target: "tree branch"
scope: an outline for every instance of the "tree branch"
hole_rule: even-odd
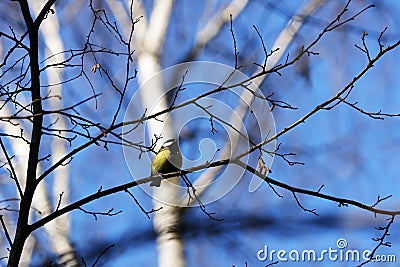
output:
[[[28,225],[28,219],[33,197],[36,187],[36,174],[39,157],[39,153],[42,131],[43,115],[34,116],[33,120],[28,162],[25,190],[23,197],[20,202],[20,207],[14,241],[11,248],[8,266],[18,266],[25,242],[29,234]],[[30,43],[29,57],[30,59],[30,67],[31,87],[30,87],[32,103],[32,111],[34,115],[43,113],[40,89],[40,73],[38,59],[39,59],[38,34],[38,25],[34,25],[30,12],[27,0],[19,0],[18,2],[25,21],[26,26],[28,30]]]

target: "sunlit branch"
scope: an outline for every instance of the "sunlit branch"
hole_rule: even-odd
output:
[[[163,178],[166,179],[195,172],[206,169],[225,165],[233,163],[238,165],[262,179],[267,183],[286,190],[290,192],[295,193],[312,196],[337,203],[339,207],[351,205],[370,212],[377,214],[396,216],[400,215],[400,210],[394,211],[375,208],[376,204],[368,205],[362,203],[351,199],[337,197],[321,193],[321,187],[317,190],[310,190],[298,187],[295,187],[271,178],[266,174],[261,173],[252,167],[244,163],[237,159],[234,160],[221,160],[212,162],[208,162],[204,164],[184,170],[165,174],[163,174]],[[148,183],[159,178],[158,175],[155,175],[127,183],[104,190],[100,189],[95,193],[90,195],[54,212],[30,225],[30,231],[33,231],[41,227],[61,215],[76,209],[80,209],[84,205],[102,197],[125,191],[130,188],[132,188],[142,184]]]
[[[240,158],[256,150],[279,137],[288,132],[297,126],[303,123],[312,116],[316,113],[324,109],[334,102],[341,99],[342,95],[346,94],[348,90],[352,89],[355,83],[362,78],[367,71],[370,70],[379,59],[388,52],[400,45],[400,40],[395,43],[386,47],[386,48],[381,51],[373,58],[368,63],[355,77],[334,96],[318,105],[313,109],[302,117],[290,125],[286,127],[274,135],[260,143],[254,146],[247,151],[239,155],[237,158]]]

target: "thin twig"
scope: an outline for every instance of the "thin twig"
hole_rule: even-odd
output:
[[[127,188],[125,191],[125,192],[129,194],[134,200],[137,205],[140,209],[147,217],[149,220],[150,218],[149,214],[156,212],[162,209],[162,207],[161,207],[157,209],[153,209],[149,211],[146,211],[135,197]]]
[[[106,212],[94,212],[88,211],[80,207],[76,208],[84,212],[85,213],[89,214],[93,216],[96,221],[99,218],[96,216],[100,215],[105,216],[114,216],[120,213],[122,213],[122,210],[116,211],[118,212],[112,212],[115,210],[112,208],[110,209]]]
[[[2,225],[5,235],[10,247],[12,247],[12,240],[10,236],[5,223],[3,217],[3,215],[0,215],[0,221]]]
[[[102,256],[104,256],[108,251],[109,250],[115,246],[115,244],[112,244],[108,246],[102,250],[98,256],[95,261],[92,265],[92,267],[96,266],[97,262],[98,263]]]
[[[232,14],[230,14],[230,31],[232,36],[234,49],[235,66],[235,69],[239,69],[242,67],[238,66],[238,58],[239,52],[237,50],[237,45],[236,40],[233,29],[233,25]]]
[[[375,229],[382,231],[384,231],[380,238],[373,238],[374,241],[378,241],[378,243],[368,256],[369,257],[368,260],[367,260],[356,267],[360,267],[374,260],[375,259],[374,256],[377,250],[382,246],[384,246],[391,247],[391,243],[389,241],[385,241],[385,238],[389,236],[390,235],[389,232],[391,226],[394,222],[395,216],[392,216],[389,220],[388,224],[384,227],[378,227]]]
[[[10,167],[11,175],[12,173],[11,177],[15,182],[21,199],[24,199],[23,194],[23,192],[18,180],[16,173],[10,158],[5,147],[1,138],[0,136],[0,144],[4,154],[6,157],[8,164]]]

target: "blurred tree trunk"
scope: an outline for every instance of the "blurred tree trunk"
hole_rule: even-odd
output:
[[[162,70],[160,58],[173,5],[173,0],[159,0],[154,2],[153,9],[149,17],[145,16],[141,3],[137,2],[135,8],[135,13],[137,16],[144,15],[143,21],[137,24],[137,29],[134,33],[137,55],[139,86],[144,87],[141,91],[142,106],[148,109],[150,113],[155,113],[168,108],[168,101],[165,95],[167,88],[164,88],[160,76],[153,77]],[[178,177],[167,181],[163,181],[160,187],[154,189],[153,198],[154,209],[159,209],[162,205],[162,209],[154,213],[153,227],[157,237],[158,259],[158,265],[165,267],[181,267],[185,266],[184,247],[180,232],[180,209],[177,205],[178,187],[174,185],[178,183]],[[147,136],[150,140],[155,136],[161,136],[164,138],[174,137],[173,125],[166,125],[162,115],[158,120],[150,120],[147,124]],[[164,203],[159,202],[161,198]],[[160,144],[158,144],[157,149],[159,148]]]
[[[172,1],[155,1],[151,15],[146,16],[142,2],[138,1],[134,3],[135,18],[144,17],[136,26],[134,36],[139,78],[139,83],[143,107],[148,109],[153,113],[169,108],[166,97],[162,97],[166,92],[161,80],[153,76],[162,70],[160,57],[172,7]],[[155,210],[162,208],[154,214],[153,226],[157,236],[158,258],[158,266],[185,266],[184,253],[184,245],[180,233],[181,209],[177,206],[182,204],[177,189],[173,184],[178,183],[178,179],[171,179],[163,182],[161,188],[154,188],[153,201]],[[233,21],[244,9],[249,1],[243,0],[235,0],[215,14],[203,28],[198,31],[193,48],[188,59],[194,59],[207,43],[212,40],[229,21],[231,15]],[[322,4],[324,0],[305,1],[293,18],[284,29],[271,49],[282,48],[276,53],[269,59],[267,68],[271,68],[279,61],[306,18],[316,11]],[[148,139],[161,135],[165,138],[176,138],[172,130],[173,125],[164,125],[162,117],[158,120],[152,120],[148,122]],[[130,25],[128,17],[121,15],[122,7],[112,1],[108,1],[108,5],[119,21],[120,25]],[[195,186],[209,184],[220,169],[213,168],[208,170],[196,181]],[[248,108],[238,107],[236,111],[244,117]],[[207,186],[203,186],[196,192],[199,196],[206,190]],[[261,84],[265,76],[254,81],[257,86]],[[252,98],[252,93],[241,96],[245,99]],[[162,100],[154,106],[155,101],[160,98]],[[223,151],[230,151],[230,147],[225,147]],[[171,205],[165,204],[165,202],[173,204]],[[226,155],[222,152],[221,157]],[[125,34],[130,31],[126,29]],[[163,204],[158,200],[163,200]]]
[[[14,168],[22,188],[23,191],[24,189],[26,173],[29,151],[29,145],[21,139],[15,139],[11,140],[8,140],[11,146],[9,150],[15,157],[15,161]],[[1,122],[0,125],[1,130],[11,134],[17,136],[21,133],[21,128],[23,131],[23,136],[27,141],[29,138],[28,134],[30,132],[25,128],[23,124],[14,124],[3,122]],[[21,263],[28,264],[31,260],[36,240],[32,234],[27,240],[25,244],[23,252],[21,258]],[[12,104],[1,107],[0,115],[6,117],[10,116],[14,114]],[[14,231],[13,227],[15,227],[14,223],[7,226]],[[21,100],[22,104],[23,103],[28,101]],[[1,154],[4,154],[3,150]],[[10,182],[13,183],[12,179]],[[2,138],[3,140],[6,138]]]

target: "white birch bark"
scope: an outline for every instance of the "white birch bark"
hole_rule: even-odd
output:
[[[159,58],[168,22],[172,0],[161,3],[156,0],[154,8],[148,20],[144,11],[141,1],[135,1],[135,17],[143,16],[144,18],[141,22],[135,25],[135,46],[138,63],[139,75],[139,82],[141,86],[156,73],[160,71]],[[168,227],[179,227],[180,209],[172,206],[167,208],[165,204],[163,209],[155,214],[153,225],[157,236],[159,266],[184,266],[183,244],[178,233],[168,233]],[[229,22],[231,13],[233,20],[243,11],[249,0],[235,0],[215,14],[197,34],[191,58],[195,57],[200,50],[219,33],[223,26]],[[277,39],[272,49],[280,47],[279,52],[270,57],[267,65],[267,69],[271,68],[277,64],[306,18],[321,6],[324,0],[305,1],[296,13],[297,14],[286,26]],[[161,81],[153,79],[150,88],[145,88],[140,92],[151,92],[142,95],[143,106],[148,107],[154,103],[154,97],[164,94]],[[209,184],[214,178],[219,169],[213,168],[208,170],[194,183],[195,187],[201,186],[196,192],[199,197],[207,188],[204,184]],[[155,198],[165,199],[166,195],[171,197],[172,203],[178,195],[171,186],[169,189],[166,182],[160,187],[155,190]],[[148,123],[150,139],[155,134],[160,134],[161,122],[153,121]],[[231,118],[229,123],[234,126],[238,116],[243,118],[248,110],[247,106],[237,105],[235,119]],[[110,9],[115,13],[121,14],[122,7],[112,1],[108,1]],[[240,103],[250,103],[254,95],[245,90]],[[230,142],[220,153],[220,158],[226,158],[230,152]],[[152,113],[159,111],[168,107],[166,101],[162,101]],[[265,77],[254,80],[254,88],[258,87]],[[129,17],[125,16],[119,23],[126,24]],[[155,199],[154,208],[158,208],[161,204]],[[164,137],[172,136],[171,133],[162,132]],[[186,200],[181,205],[187,205]],[[230,140],[234,143],[238,140]],[[171,129],[171,125],[166,128]]]
[[[11,146],[9,151],[7,151],[10,157],[14,155],[15,156],[12,160],[13,166],[22,189],[22,192],[25,188],[26,174],[28,160],[29,150],[29,145],[24,141],[20,139],[12,138],[2,138],[3,140],[7,139],[10,143]],[[12,135],[19,136],[21,133],[21,129],[23,129],[23,137],[27,140],[29,140],[29,136],[27,136],[28,131],[21,123],[17,121],[13,121],[13,124],[6,122],[0,122],[0,128],[6,133]],[[31,260],[36,240],[32,234],[27,240],[25,244],[23,252],[21,258],[21,266],[27,265]],[[13,115],[14,112],[12,110],[7,104],[0,109],[0,115],[6,117]],[[7,226],[10,233],[14,233],[16,223],[11,223],[10,220],[7,220],[8,224]],[[15,193],[19,196],[17,189]],[[5,158],[2,151],[2,158]],[[10,180],[10,183],[14,183],[14,181]]]
[[[222,28],[226,23],[230,22],[230,15],[232,15],[232,20],[235,20],[240,13],[244,10],[248,3],[248,0],[233,0],[224,8],[219,11],[210,18],[202,29],[199,30],[196,35],[194,47],[191,54],[191,59],[195,56],[204,48],[206,44],[219,34]]]
[[[29,145],[24,141],[22,139],[2,137],[3,143],[10,142],[10,148],[7,152],[10,157],[15,156],[11,161],[13,165],[19,183],[23,191],[25,187],[27,165],[29,152]],[[21,129],[23,130],[22,134],[25,140],[29,140],[29,136],[27,136],[28,130],[18,121],[12,121],[13,124],[6,122],[0,122],[0,129],[4,132],[18,137],[21,133]],[[21,257],[21,265],[27,265],[31,260],[36,240],[32,234],[27,240]],[[0,110],[0,116],[5,117],[13,115],[13,108],[8,104],[0,103],[2,107]],[[6,214],[3,218],[6,224],[7,230],[11,233],[15,233],[15,224],[17,223],[11,221]],[[17,188],[14,181],[10,179],[10,183],[16,188],[15,193],[19,196]],[[0,153],[2,159],[6,159],[2,150]],[[26,104],[29,102],[24,100],[21,95],[21,102]],[[2,44],[0,40],[0,55],[2,55]],[[4,246],[9,248],[8,242],[4,240]],[[4,197],[0,198],[4,200]]]
[[[146,23],[136,25],[138,30],[134,35],[137,54],[139,81],[139,86],[148,86],[140,90],[143,107],[149,108],[151,114],[168,108],[167,98],[161,96],[165,94],[165,89],[159,76],[155,77],[152,76],[161,71],[160,60],[160,56],[164,42],[173,4],[173,0],[159,0],[154,2],[153,9]],[[158,265],[165,267],[181,267],[185,266],[184,247],[180,233],[181,209],[174,203],[178,203],[178,188],[173,184],[177,184],[178,178],[165,180],[160,187],[154,189],[153,200],[154,209],[158,209],[161,205],[163,208],[154,214],[153,226],[157,236]],[[174,137],[172,129],[172,125],[167,125],[157,120],[152,120],[147,123],[148,138],[152,138],[154,134],[158,135],[162,134],[164,138]],[[155,102],[160,96],[161,98],[157,105],[153,106]],[[162,199],[170,204],[160,203],[159,199]],[[140,3],[135,7],[140,10]],[[146,84],[150,78],[151,82]],[[141,14],[134,13],[138,15],[145,15]]]

